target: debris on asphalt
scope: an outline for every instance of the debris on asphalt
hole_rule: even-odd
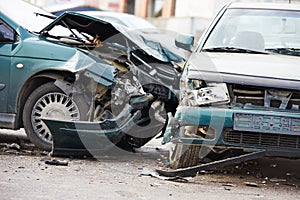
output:
[[[47,155],[50,153],[46,151],[41,151],[31,143],[26,143],[22,141],[19,142],[21,143],[0,143],[0,151],[1,153],[17,155],[24,155],[28,156],[35,155]]]
[[[159,183],[158,183],[154,183],[149,185],[152,187],[155,187],[163,185]]]
[[[222,186],[227,187],[236,187],[236,185],[231,183],[225,183],[223,184],[222,185]]]
[[[68,166],[68,164],[69,162],[65,160],[61,160],[52,159],[48,160],[45,160],[45,164],[51,165],[62,166]]]
[[[143,168],[143,169],[139,176],[141,177],[144,176],[148,176],[156,178],[163,180],[171,181],[180,182],[188,182],[190,181],[186,178],[181,177],[179,176],[171,177],[167,177],[159,175],[157,172],[151,169],[145,168]]]
[[[272,178],[268,181],[272,182],[276,182],[277,183],[282,182],[286,182],[286,179],[274,178]]]
[[[211,174],[215,172],[212,170],[207,171],[209,170],[202,170],[198,172],[197,175],[204,174]]]
[[[14,150],[20,151],[19,150],[21,149],[20,145],[16,144],[17,143],[13,143],[11,144],[7,144],[7,148]]]
[[[252,182],[244,182],[245,185],[251,187],[258,187],[260,186],[256,183]]]

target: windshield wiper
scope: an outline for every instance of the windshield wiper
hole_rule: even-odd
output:
[[[298,48],[268,48],[270,49],[266,49],[266,51],[269,51],[274,53],[287,55],[298,56],[300,55],[300,49]]]
[[[45,14],[35,12],[33,13],[37,16],[40,16],[52,19],[56,19],[58,17],[54,16]]]
[[[262,54],[269,54],[268,52],[255,50],[249,49],[240,48],[236,47],[213,47],[215,48],[211,48],[203,49],[203,51],[210,52],[222,52],[239,53],[245,53]]]

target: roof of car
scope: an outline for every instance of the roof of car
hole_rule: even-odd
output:
[[[285,3],[287,4],[281,3],[248,3],[234,2],[236,3],[231,3],[228,8],[243,8],[260,9],[268,9],[285,10],[299,10],[300,12],[300,4],[293,4]]]

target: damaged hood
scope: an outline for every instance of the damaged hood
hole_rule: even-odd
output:
[[[174,39],[169,35],[160,31],[155,30],[151,31],[152,30],[143,31],[139,29],[137,30],[128,29],[129,28],[125,27],[118,26],[118,30],[125,29],[126,29],[126,30],[122,32],[126,37],[136,44],[143,50],[150,55],[161,61],[166,62],[174,61],[175,62],[180,62],[187,59],[190,55],[190,53],[184,50],[177,47],[176,47],[175,43],[175,39]]]
[[[300,58],[295,56],[290,56],[275,54],[256,54],[234,53],[213,53],[201,52],[193,55],[190,60],[189,67],[188,77],[192,79],[200,79],[208,81],[213,81],[251,85],[281,88],[298,89],[300,88]]]
[[[131,41],[131,50],[141,49],[149,55],[163,62],[171,62],[169,61],[179,62],[187,58],[188,54],[181,49],[176,46],[174,40],[167,35],[159,31],[150,31],[134,30],[124,26],[114,23],[107,22],[97,18],[79,13],[75,12],[66,12],[57,18],[51,23],[40,31],[40,34],[43,35],[49,31],[55,26],[61,25],[62,26],[68,26],[72,30],[80,31],[84,31],[93,35],[99,35],[102,42],[109,41],[113,37],[124,37]],[[126,48],[123,43],[122,45]]]

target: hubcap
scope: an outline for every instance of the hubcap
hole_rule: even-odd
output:
[[[64,94],[55,92],[57,93],[50,93],[43,96],[37,101],[33,108],[31,116],[31,121],[34,130],[38,135],[41,139],[47,142],[52,142],[52,136],[48,128],[45,123],[40,118],[50,118],[62,120],[80,120],[80,113],[78,108],[74,101],[69,97]]]

